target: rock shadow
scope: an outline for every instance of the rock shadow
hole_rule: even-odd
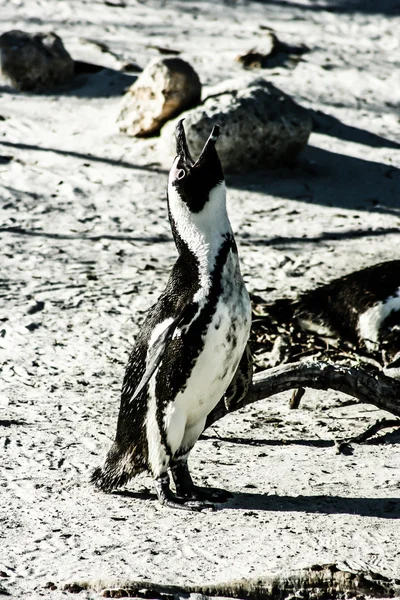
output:
[[[330,151],[309,145],[302,153],[297,163],[290,167],[249,174],[227,176],[227,186],[299,201],[310,204],[396,215],[400,216],[399,190],[400,186],[400,169],[387,164],[362,159]]]
[[[335,137],[344,141],[348,141],[376,148],[400,149],[400,143],[388,139],[363,129],[348,125],[344,123],[339,119],[322,111],[309,109],[310,114],[313,122],[313,131],[319,133]]]
[[[87,63],[79,63],[75,60],[76,75],[67,88],[59,93],[63,95],[84,98],[105,98],[118,96],[122,97],[127,90],[137,80],[137,75],[115,70],[110,68],[101,67],[97,70],[90,71],[90,67],[97,67],[97,65],[91,65]],[[77,70],[77,64],[81,66]]]
[[[65,96],[85,98],[106,98],[120,96],[122,97],[127,90],[137,79],[137,75],[132,74],[104,67],[100,65],[96,65],[79,61],[74,61],[76,71],[74,76],[67,82],[63,84],[41,92],[29,91],[21,91],[17,90],[10,85],[0,85],[0,92],[5,93],[32,96]]]
[[[356,13],[367,14],[381,14],[389,16],[393,16],[400,15],[400,6],[397,0],[332,0],[325,4],[314,2],[307,4],[289,0],[256,0],[254,1],[264,5],[272,5],[284,8],[293,9],[298,9],[304,12],[325,12],[345,14],[352,14]],[[231,0],[229,3],[233,3],[235,0]]]

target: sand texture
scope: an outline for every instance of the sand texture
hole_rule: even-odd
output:
[[[145,311],[161,293],[176,255],[166,215],[166,170],[161,165],[156,138],[138,141],[119,132],[116,122],[123,93],[136,76],[119,70],[123,62],[136,62],[142,67],[159,54],[155,45],[174,49],[196,69],[205,88],[245,73],[235,58],[262,43],[263,26],[273,28],[281,40],[293,45],[307,44],[309,51],[292,64],[256,71],[312,112],[315,128],[295,167],[227,178],[229,210],[248,290],[269,299],[290,296],[356,269],[400,256],[400,6],[398,1],[338,0],[291,0],[256,2],[187,1],[106,3],[99,0],[0,0],[1,30],[56,31],[73,59],[103,65],[108,69],[78,77],[73,84],[45,94],[18,93],[3,81],[0,88],[0,363],[0,585],[16,598],[66,598],[60,587],[70,580],[144,579],[170,584],[218,582],[245,577],[261,577],[315,564],[334,563],[400,577],[400,433],[382,432],[377,441],[355,447],[353,454],[336,455],[334,439],[358,433],[387,413],[359,404],[337,392],[308,391],[298,411],[288,410],[289,393],[281,394],[225,418],[208,431],[192,452],[191,469],[197,483],[229,488],[235,497],[215,512],[192,513],[163,509],[154,499],[150,477],[142,475],[119,494],[97,494],[88,483],[89,471],[100,463],[114,435],[121,383],[128,353]],[[97,592],[83,591],[78,598],[98,598]],[[58,586],[54,591],[45,587],[48,581]]]

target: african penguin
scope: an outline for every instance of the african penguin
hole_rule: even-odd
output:
[[[301,326],[312,331],[321,331],[321,326],[327,333],[332,332],[373,354],[381,351],[386,375],[400,378],[400,260],[393,260],[374,265],[352,273],[303,294],[299,301],[295,314]]]
[[[245,395],[251,380],[251,358],[247,348],[251,322],[250,300],[241,275],[237,249],[226,208],[226,192],[223,172],[215,146],[219,133],[219,126],[214,127],[198,159],[193,161],[188,148],[183,124],[180,120],[176,130],[176,156],[169,175],[167,198],[169,219],[179,256],[172,270],[165,290],[146,316],[129,359],[124,378],[115,440],[107,455],[104,466],[93,471],[92,480],[100,489],[108,491],[125,483],[139,472],[148,470],[153,477],[158,500],[164,505],[195,510],[213,506],[213,502],[224,501],[231,495],[223,490],[196,487],[192,480],[187,466],[188,455],[205,427],[207,417],[221,399],[233,404],[235,394]],[[173,477],[176,493],[170,490],[168,469]]]

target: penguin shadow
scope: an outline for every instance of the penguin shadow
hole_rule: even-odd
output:
[[[373,516],[381,518],[400,519],[400,498],[363,498],[320,495],[310,496],[279,496],[275,494],[262,494],[255,492],[236,492],[230,488],[233,497],[225,503],[215,504],[215,510],[233,510],[283,512],[303,512],[321,514],[345,514],[365,516]],[[225,437],[214,435],[203,434],[200,439],[205,440],[252,446],[288,446],[293,445],[320,448],[335,447],[335,440],[309,439],[274,440],[233,437]],[[137,491],[125,489],[112,491],[111,495],[133,500],[157,502],[157,495],[149,489],[145,488]],[[379,445],[398,444],[400,440],[400,428],[363,442],[363,445]],[[349,452],[344,454],[352,454],[352,447]]]
[[[224,505],[219,505],[217,509],[224,509],[254,511],[287,512],[299,512],[319,514],[344,514],[391,519],[400,519],[400,498],[378,498],[346,497],[326,495],[309,495],[287,496],[272,494],[263,494],[247,492],[233,492],[234,496]]]
[[[251,492],[236,492],[231,489],[233,496],[227,502],[214,505],[214,511],[229,510],[252,511],[285,512],[299,512],[319,514],[344,514],[393,519],[400,519],[400,498],[367,498],[315,495],[286,496],[274,494]],[[128,499],[157,502],[156,494],[146,490],[135,491],[127,490],[112,491],[112,495]]]

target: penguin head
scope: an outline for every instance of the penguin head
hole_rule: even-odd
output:
[[[169,185],[172,186],[178,195],[192,213],[198,213],[202,211],[209,199],[211,191],[224,182],[224,177],[222,167],[216,149],[215,145],[219,135],[219,126],[215,125],[199,156],[196,161],[193,160],[188,147],[182,118],[178,123],[176,129],[176,150],[177,154],[170,172],[169,181]]]

